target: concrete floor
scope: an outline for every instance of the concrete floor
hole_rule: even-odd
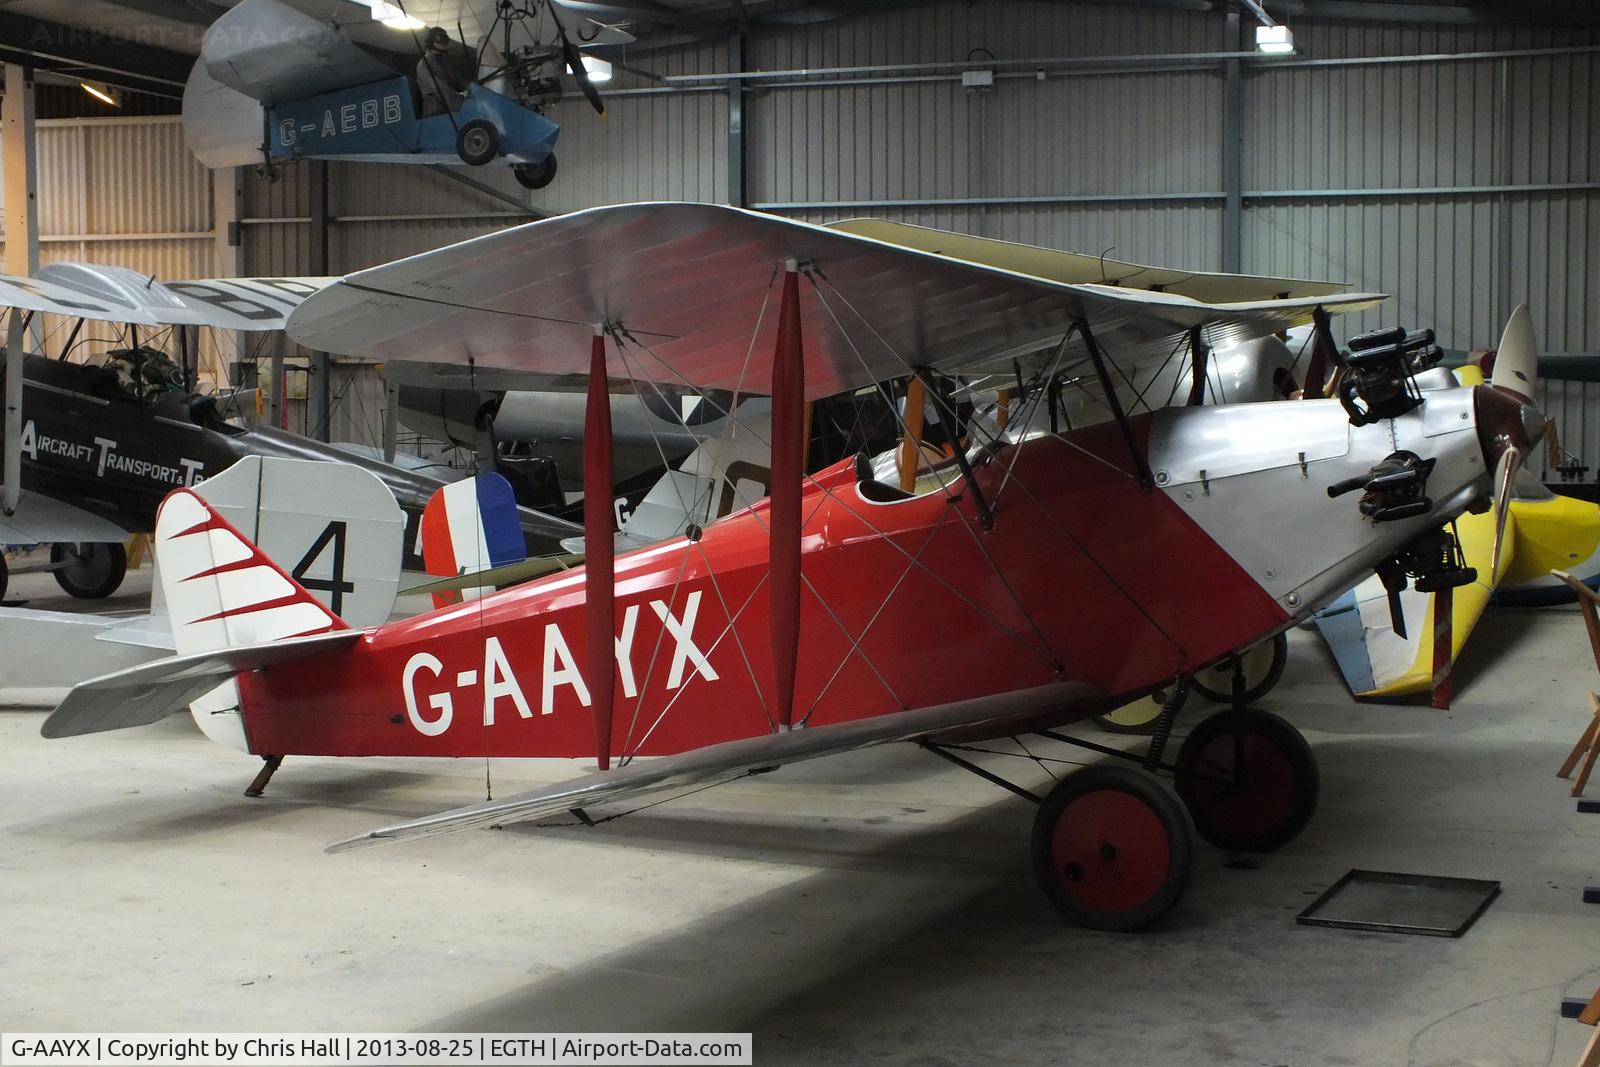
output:
[[[1281,853],[1240,863],[1203,844],[1188,895],[1156,930],[1126,937],[1085,932],[1062,922],[1035,886],[1027,855],[1029,806],[921,752],[898,747],[819,762],[697,795],[602,827],[488,830],[328,857],[322,846],[375,826],[482,798],[486,765],[477,761],[291,759],[261,801],[241,796],[255,763],[207,743],[183,716],[140,730],[46,743],[37,734],[42,711],[0,712],[0,885],[8,910],[0,943],[0,1030],[419,1031],[754,1031],[757,1063],[1536,1064],[1575,1062],[1589,1029],[1557,1017],[1561,995],[1589,995],[1600,981],[1600,908],[1579,902],[1600,863],[1600,818],[1577,815],[1554,771],[1584,721],[1583,693],[1595,684],[1576,612],[1492,613],[1479,629],[1454,711],[1354,705],[1314,636],[1296,632],[1285,680],[1264,703],[1303,726],[1322,764],[1322,807],[1307,833]],[[1352,866],[1502,880],[1505,892],[1460,941],[1297,927],[1293,915]],[[557,761],[496,762],[489,770],[498,796],[572,773]],[[12,596],[47,593],[49,578],[19,578]],[[998,761],[1026,783],[1045,777],[1021,761]]]

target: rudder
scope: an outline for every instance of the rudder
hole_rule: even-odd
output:
[[[158,513],[153,543],[178,655],[191,655],[348,629],[347,624],[304,589],[191,489],[178,489],[169,494]]]

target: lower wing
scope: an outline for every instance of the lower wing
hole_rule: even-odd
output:
[[[1024,716],[1032,712],[1083,703],[1101,695],[1098,689],[1081,683],[1056,683],[992,697],[978,698],[820,727],[787,731],[732,741],[628,765],[555,784],[503,800],[485,802],[390,826],[329,846],[330,853],[388,841],[543,818],[580,808],[690,786],[725,782],[780,766],[889,742],[932,737],[967,728]]]

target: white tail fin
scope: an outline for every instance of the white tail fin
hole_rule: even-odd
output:
[[[347,629],[346,624],[285,573],[193,491],[180,488],[167,496],[158,515],[154,539],[161,580],[178,655],[185,656]]]

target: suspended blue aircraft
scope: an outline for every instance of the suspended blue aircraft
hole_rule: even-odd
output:
[[[543,111],[562,98],[562,71],[569,71],[587,100],[602,116],[606,112],[580,49],[571,41],[553,0],[496,3],[493,23],[476,51],[438,27],[427,28],[391,2],[381,6],[421,29],[377,43],[351,34],[374,22],[317,18],[277,0],[242,0],[209,27],[184,94],[184,121],[189,147],[202,162],[215,168],[307,158],[372,162],[482,165],[508,163],[519,183],[532,190],[547,186],[557,172],[554,150],[560,127]],[[623,43],[633,38],[623,30],[585,21],[578,34],[585,44]],[[412,54],[395,57],[392,42],[403,41]]]

